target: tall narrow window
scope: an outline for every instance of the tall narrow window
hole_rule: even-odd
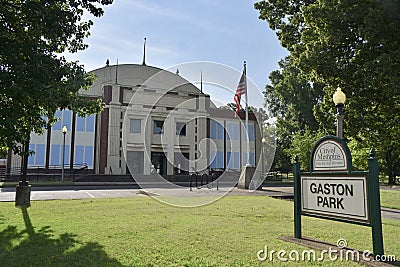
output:
[[[94,132],[95,124],[95,115],[94,114],[87,117],[86,118],[86,132]]]
[[[53,144],[51,145],[50,160],[50,164],[53,165],[59,165],[61,163],[60,158],[60,147],[62,147],[58,144]]]
[[[76,122],[76,131],[80,132],[84,132],[85,130],[85,118],[77,115]]]

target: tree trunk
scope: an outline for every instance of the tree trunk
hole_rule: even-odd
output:
[[[397,169],[396,155],[394,155],[394,151],[392,149],[388,149],[386,153],[386,173],[384,174],[388,175],[389,179],[388,184],[391,185],[395,185],[396,183],[396,171]]]
[[[29,137],[28,139],[23,145],[23,151],[21,167],[22,168],[21,177],[19,183],[16,187],[15,202],[15,206],[20,207],[29,207],[30,205],[31,186],[28,184],[27,177],[28,160],[29,154],[29,139],[30,141]]]
[[[24,184],[27,184],[27,170],[28,166],[29,150],[29,141],[26,141],[23,148],[24,149],[23,153],[21,166],[22,168],[21,177],[20,182]]]

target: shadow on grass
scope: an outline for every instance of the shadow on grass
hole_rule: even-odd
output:
[[[0,233],[0,266],[124,266],[116,260],[111,258],[106,254],[101,245],[95,242],[82,243],[77,240],[75,235],[69,233],[65,233],[59,236],[59,238],[54,238],[50,226],[46,226],[37,231],[35,231],[26,208],[21,208],[26,230],[18,231],[16,226],[9,226]]]

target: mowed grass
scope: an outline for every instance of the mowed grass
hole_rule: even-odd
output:
[[[23,210],[14,207],[14,203],[0,203],[0,266],[267,266],[272,262],[258,262],[257,252],[267,246],[269,250],[302,250],[307,248],[276,239],[281,236],[293,236],[293,202],[258,196],[240,197],[229,196],[206,206],[195,208],[180,208],[168,206],[148,197],[140,197],[121,199],[97,199],[79,200],[33,201],[30,208]],[[346,238],[349,247],[364,250],[372,250],[371,228],[307,217],[303,217],[303,235],[336,244],[338,238]],[[400,259],[400,221],[396,221],[383,219],[385,254],[393,254]],[[359,266],[352,262],[332,262],[328,260],[322,262],[281,262],[276,259],[271,263],[278,266],[304,265],[345,266]]]
[[[400,190],[380,190],[381,200],[381,206],[384,207],[388,208],[399,209],[400,211]]]

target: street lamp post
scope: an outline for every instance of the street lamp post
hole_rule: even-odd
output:
[[[343,110],[344,104],[346,100],[346,96],[342,91],[340,87],[338,87],[336,91],[333,95],[333,100],[337,109],[336,119],[337,121],[337,137],[342,138],[343,138],[343,123],[344,115]]]
[[[262,149],[261,153],[262,159],[262,175],[264,176],[266,171],[265,164],[266,157],[265,157],[267,141],[265,137],[263,137],[262,140]]]
[[[64,168],[65,152],[65,142],[66,134],[68,130],[66,126],[65,125],[62,129],[63,137],[63,142],[62,159],[62,168],[61,181],[64,182]]]

